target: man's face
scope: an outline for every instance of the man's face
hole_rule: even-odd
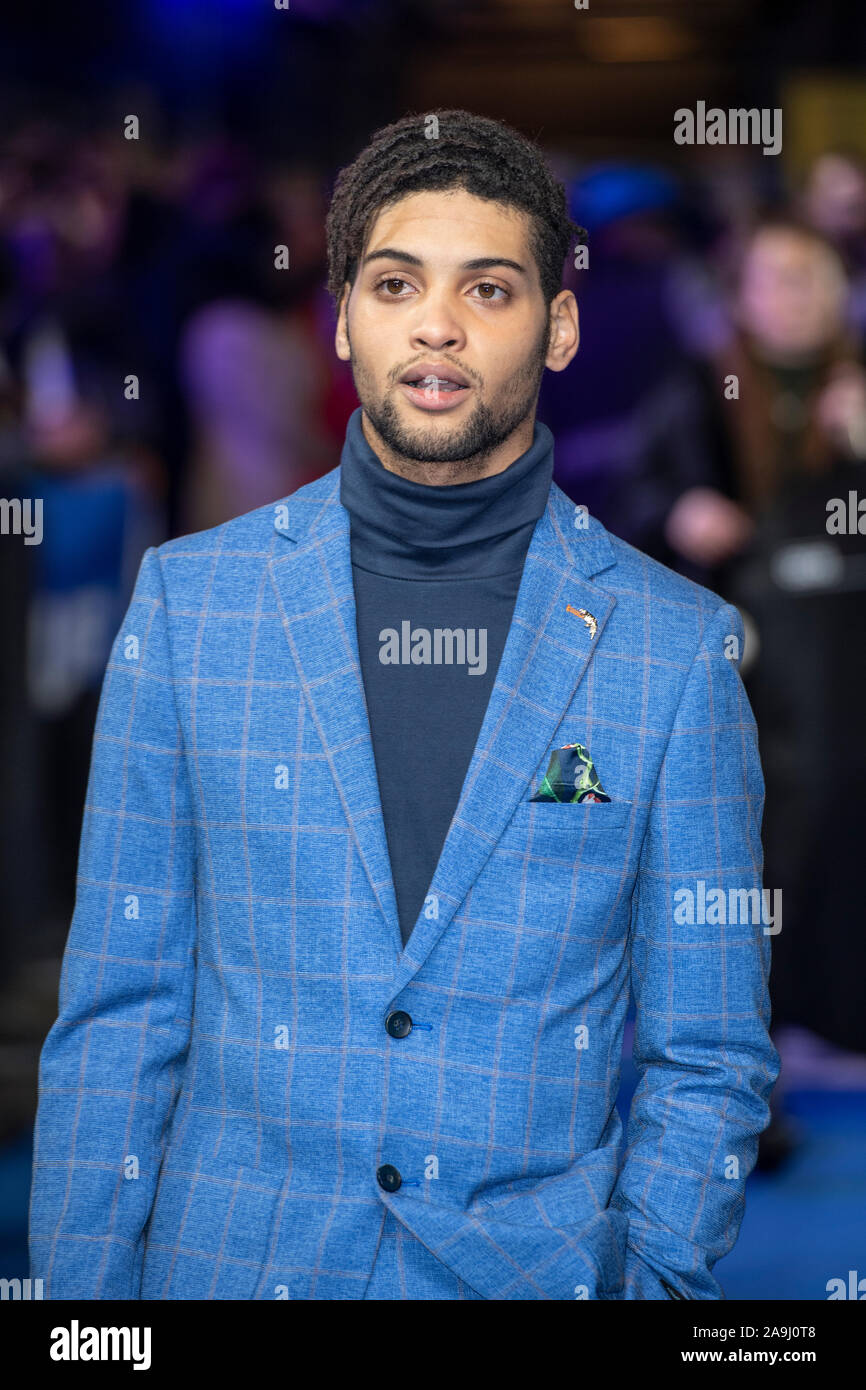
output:
[[[529,217],[521,211],[478,198],[462,189],[408,195],[378,215],[363,251],[354,286],[343,299],[336,338],[338,356],[351,362],[356,389],[363,409],[365,433],[385,465],[411,476],[417,471],[424,481],[455,481],[499,471],[531,445],[535,405],[545,364],[561,371],[577,349],[577,313],[573,294],[561,291],[548,312],[529,242]],[[445,384],[450,373],[459,389]]]

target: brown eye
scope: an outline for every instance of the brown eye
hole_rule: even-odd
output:
[[[404,282],[399,277],[393,277],[381,283],[385,286],[401,286]]]
[[[489,290],[492,294],[482,294],[482,298],[488,302],[501,302],[494,297],[498,294],[502,296],[503,300],[509,297],[508,291],[497,285],[491,282],[482,282],[474,288],[480,291]]]

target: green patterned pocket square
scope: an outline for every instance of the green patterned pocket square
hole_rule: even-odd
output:
[[[610,802],[611,798],[604,792],[592,759],[584,745],[577,743],[557,748],[552,752],[546,774],[530,801],[586,802]]]

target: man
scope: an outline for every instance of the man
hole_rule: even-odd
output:
[[[31,1214],[32,1271],[52,1298],[531,1299],[722,1298],[711,1266],[734,1242],[779,1060],[768,1035],[768,939],[759,914],[723,909],[759,899],[762,783],[753,721],[735,663],[743,632],[735,609],[617,540],[552,484],[553,438],[533,417],[542,370],[563,371],[579,346],[576,299],[558,286],[572,234],[563,193],[535,146],[507,127],[457,110],[387,126],[338,178],[328,219],[330,287],[339,303],[336,352],[352,363],[359,398],[339,468],[272,506],[148,550],[107,670],[96,732],[59,1016],[43,1048]],[[630,980],[636,1001],[635,1061],[640,1073],[623,1157],[616,1099]]]

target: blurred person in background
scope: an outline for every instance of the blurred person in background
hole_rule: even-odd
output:
[[[33,836],[14,869],[18,884],[25,883],[27,902],[18,959],[60,956],[74,884],[89,753],[102,673],[116,627],[125,610],[142,550],[165,534],[160,515],[165,482],[154,442],[158,432],[159,399],[129,309],[134,277],[118,265],[128,254],[128,193],[123,168],[98,138],[70,136],[49,125],[32,125],[11,136],[4,147],[0,235],[9,277],[0,327],[9,418],[4,436],[7,494],[40,501],[43,531],[38,544],[20,548],[16,586],[25,619],[17,623],[13,659],[3,667],[3,701],[27,705],[27,754],[18,749],[19,790],[10,803],[34,798]]]
[[[330,346],[335,323],[324,285],[326,270],[324,223],[326,207],[323,183],[313,170],[286,168],[266,172],[260,193],[253,184],[247,191],[256,236],[244,261],[246,276],[214,275],[211,284],[202,283],[201,304],[187,318],[181,335],[179,364],[192,424],[192,451],[182,506],[183,530],[205,529],[290,492],[337,464],[348,417],[357,402],[353,390],[340,409],[339,385],[349,374],[334,371]],[[208,246],[215,221],[217,246],[230,235],[223,221],[241,198],[240,190],[230,191],[250,176],[246,164],[213,162],[198,174],[198,193],[191,202]],[[289,265],[282,271],[274,265],[277,247],[286,247]],[[201,283],[213,261],[212,247],[196,274]]]
[[[803,218],[832,241],[844,261],[850,282],[849,303],[849,320],[859,336],[861,349],[866,349],[866,163],[858,152],[842,149],[832,149],[824,152],[811,163],[799,195],[798,205]]]
[[[861,924],[851,909],[860,899],[859,872],[866,826],[862,789],[866,782],[866,744],[861,733],[866,674],[866,516],[859,518],[857,501],[866,491],[866,375],[849,321],[849,286],[842,259],[829,239],[796,217],[782,213],[762,218],[744,243],[731,290],[735,333],[726,349],[674,376],[644,404],[633,484],[620,499],[620,535],[734,602],[748,619],[743,674],[758,723],[766,787],[763,833],[766,885],[782,889],[783,927],[773,938],[772,993],[775,1025],[799,1024],[844,1049],[866,1053],[866,1020],[862,992],[866,955]],[[781,1116],[777,1095],[773,1121],[762,1137],[759,1163],[768,1168],[787,1152],[795,1136]]]
[[[586,262],[567,261],[564,282],[578,297],[582,329],[581,347],[574,363],[560,375],[547,374],[539,397],[539,416],[557,436],[555,480],[571,497],[617,533],[620,495],[635,452],[635,423],[640,403],[691,355],[711,352],[724,337],[726,325],[722,296],[698,251],[707,232],[685,192],[669,172],[648,166],[607,163],[588,167],[567,185],[571,213],[588,229],[588,245],[578,253]]]
[[[44,1037],[56,999],[56,974],[72,903],[88,762],[102,671],[143,550],[174,533],[218,522],[311,480],[338,462],[347,420],[357,403],[350,370],[332,359],[334,316],[325,286],[324,178],[313,169],[259,167],[243,144],[209,134],[162,147],[40,120],[25,122],[0,141],[0,473],[4,497],[40,499],[45,533],[37,546],[3,536],[0,598],[3,830],[0,852],[0,1007],[3,1039],[15,1050]],[[1,1114],[12,1128],[30,1118],[33,1086],[20,1061],[5,1069],[0,1047]],[[274,270],[274,247],[282,242],[291,250],[290,274]]]

